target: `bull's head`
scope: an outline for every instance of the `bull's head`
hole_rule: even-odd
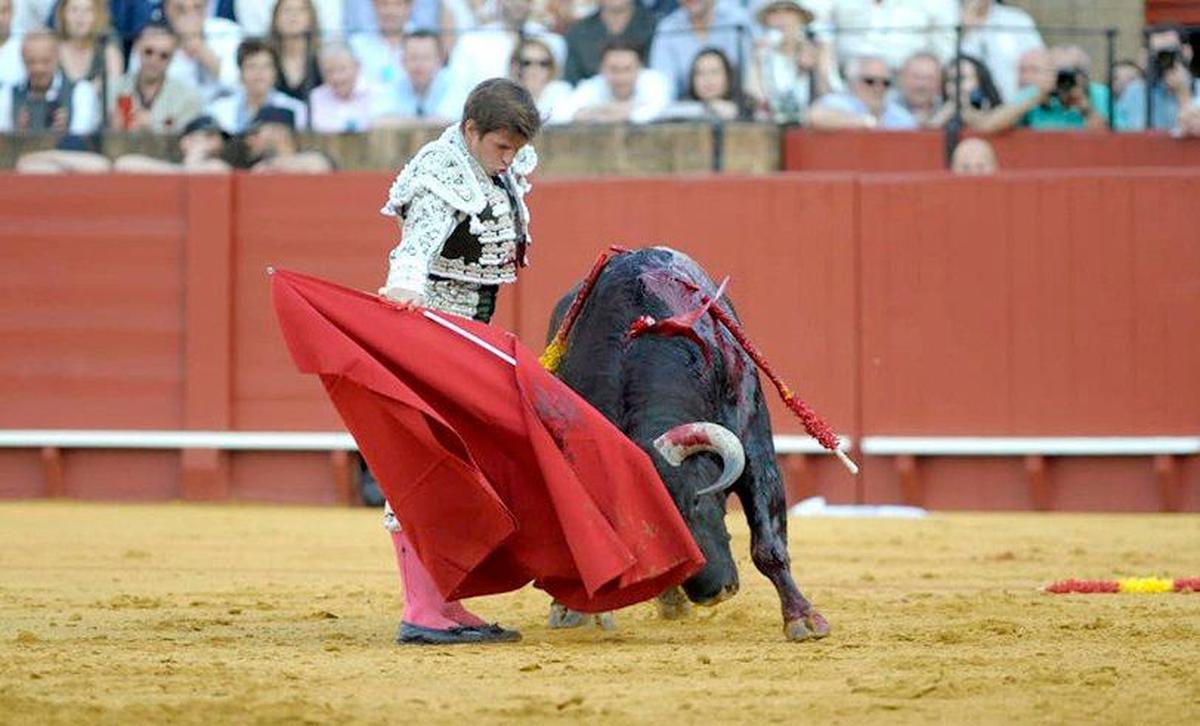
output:
[[[721,425],[709,422],[697,422],[677,426],[664,433],[654,441],[655,448],[665,461],[674,467],[679,467],[691,457],[702,452],[710,452],[720,457],[723,466],[719,476],[698,481],[696,474],[711,472],[712,466],[704,467],[701,461],[695,461],[695,474],[686,477],[684,483],[670,488],[694,538],[706,558],[706,566],[684,584],[683,589],[691,601],[702,604],[715,604],[731,597],[738,590],[738,575],[729,544],[729,535],[724,522],[726,490],[742,475],[745,463],[744,449],[736,435]]]

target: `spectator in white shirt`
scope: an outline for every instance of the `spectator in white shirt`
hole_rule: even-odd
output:
[[[962,45],[963,53],[981,59],[987,66],[1003,101],[1012,103],[1021,87],[1017,79],[1017,70],[1020,57],[1028,50],[1044,47],[1044,43],[1031,16],[1022,9],[996,3],[992,0],[963,0],[962,21],[965,30]]]
[[[21,51],[27,80],[20,85],[0,88],[0,133],[42,131],[81,136],[95,132],[99,125],[100,117],[97,92],[88,81],[71,82],[62,71],[59,62],[59,44],[55,35],[43,30],[28,31],[22,42]]]
[[[319,58],[324,84],[311,91],[310,98],[313,131],[324,133],[361,132],[370,129],[379,103],[380,90],[362,78],[358,61],[346,45],[337,42],[324,45]]]
[[[566,56],[566,44],[562,37],[548,31],[544,26],[530,18],[532,6],[530,0],[499,0],[499,18],[463,34],[458,40],[451,54],[450,68],[456,79],[467,88],[472,88],[480,82],[491,78],[508,76],[510,60],[520,37],[535,37],[544,41],[553,52],[558,67],[563,67]]]
[[[58,0],[14,0],[14,14],[12,31],[20,35],[46,28],[51,22],[51,17]]]
[[[755,60],[748,78],[748,94],[769,109],[771,117],[779,123],[796,122],[803,118],[812,101],[823,94],[843,88],[831,42],[817,42],[812,30],[815,14],[811,0],[755,0],[754,17],[761,31],[755,41]]]
[[[671,101],[670,80],[657,71],[643,68],[637,46],[621,39],[614,39],[605,45],[601,55],[600,74],[580,83],[570,98],[556,108],[552,121],[560,123],[571,122],[624,122],[642,123],[654,120]]]
[[[233,93],[213,101],[209,106],[209,112],[226,133],[237,134],[244,132],[260,110],[265,107],[283,108],[292,112],[295,125],[307,129],[307,111],[305,104],[276,89],[277,63],[274,51],[265,41],[253,38],[244,41],[239,47],[236,55],[241,79],[240,87]]]
[[[827,17],[818,19],[835,36],[837,54],[840,62],[847,63],[853,58],[867,56],[882,57],[891,69],[897,70],[907,58],[921,51],[930,52],[945,63],[954,54],[955,27],[959,21],[959,0],[832,0]]]
[[[404,76],[403,63],[403,44],[405,33],[414,29],[411,22],[412,0],[372,0],[377,26],[375,30],[354,32],[349,35],[351,48],[360,62],[363,76],[367,82],[382,88],[394,85]]]
[[[184,81],[200,92],[202,98],[207,102],[237,87],[239,72],[236,60],[237,50],[242,38],[242,31],[236,23],[219,17],[208,17],[208,9],[205,0],[164,0],[163,6],[166,20],[181,42],[168,71],[168,76]],[[137,58],[131,60],[131,70],[136,70]]]
[[[919,52],[905,61],[897,76],[898,88],[894,99],[908,111],[922,127],[934,126],[934,116],[943,108],[942,88],[943,82],[941,65],[936,57],[926,52]]]
[[[0,88],[7,85],[18,85],[25,80],[24,64],[21,59],[21,36],[13,32],[13,0],[0,0]]]

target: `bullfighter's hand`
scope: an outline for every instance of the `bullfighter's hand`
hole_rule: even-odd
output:
[[[424,297],[420,292],[398,287],[385,287],[379,289],[379,294],[387,298],[403,309],[414,310],[424,305]]]

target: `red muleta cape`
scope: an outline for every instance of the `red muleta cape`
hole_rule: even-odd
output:
[[[608,611],[651,598],[697,572],[705,561],[648,456],[579,396],[544,369],[511,333],[449,314],[437,314],[516,359],[516,367],[415,311],[401,310],[385,300],[298,273],[279,271],[272,275],[272,300],[291,354],[300,371],[318,375],[426,567],[445,597],[455,599],[516,590],[530,581],[571,608],[586,612]]]

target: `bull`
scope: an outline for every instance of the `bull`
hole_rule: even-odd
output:
[[[727,496],[738,496],[751,534],[751,556],[756,567],[774,586],[780,599],[785,636],[796,641],[827,636],[829,624],[797,587],[790,570],[785,493],[776,459],[769,416],[754,362],[731,334],[704,306],[717,305],[736,321],[734,308],[700,266],[683,252],[656,246],[611,257],[577,305],[556,366],[556,374],[648,453],[706,559],[706,565],[681,586],[659,597],[660,612],[668,618],[684,615],[688,602],[711,606],[733,597],[740,584],[725,521]],[[550,325],[551,343],[582,286],[578,285],[557,303]],[[551,616],[551,626],[577,624],[555,607]]]

